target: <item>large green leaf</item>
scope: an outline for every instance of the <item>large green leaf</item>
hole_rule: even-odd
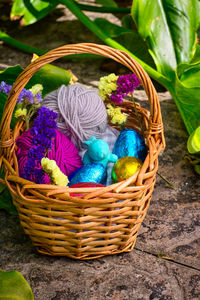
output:
[[[138,32],[132,30],[124,27],[116,25],[103,18],[97,18],[96,20],[95,18],[95,23],[101,28],[103,28],[104,32],[110,37],[115,38],[115,40],[124,46],[130,51],[136,55],[139,58],[148,64],[153,67],[155,67],[153,60],[148,52],[148,48],[146,43],[138,33]]]
[[[26,86],[27,89],[31,88],[33,85],[38,83],[42,84],[44,88],[43,92],[43,96],[58,88],[63,84],[68,85],[70,81],[72,74],[71,72],[50,64],[47,64],[41,68],[35,73]],[[10,67],[2,71],[0,71],[0,82],[4,81],[8,84],[12,85],[15,81],[16,79],[23,70],[22,66],[16,65],[18,66]],[[3,101],[1,98],[0,105],[2,105]]]
[[[141,35],[148,43],[150,52],[155,62],[158,71],[170,79],[174,77],[174,72],[173,72],[178,64],[184,62],[189,62],[193,56],[196,48],[196,32],[199,22],[199,16],[197,10],[199,5],[198,0],[167,0],[163,1],[159,0],[134,0],[132,7],[132,16],[138,27],[138,30]]]
[[[14,300],[34,300],[34,298],[33,294],[29,285],[25,279],[19,272],[15,270],[7,272],[4,271],[0,269],[0,300],[7,300],[5,299]]]
[[[51,11],[59,4],[59,0],[15,0],[12,6],[10,17],[11,17],[11,20],[15,20],[21,18],[22,16],[22,22],[20,22],[24,25],[29,25],[34,23],[45,16]]]
[[[176,78],[174,86],[174,91],[172,91],[172,95],[178,107],[186,127],[189,134],[191,134],[200,124],[200,62],[192,64],[181,64],[177,67],[176,74]]]

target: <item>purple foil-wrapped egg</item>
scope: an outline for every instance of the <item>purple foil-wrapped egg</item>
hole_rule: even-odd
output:
[[[147,155],[147,151],[146,146],[144,140],[138,132],[132,129],[125,129],[120,132],[120,134],[117,139],[114,146],[113,153],[117,155],[118,157],[119,158],[127,156],[132,156],[138,158],[143,162],[145,159]]]

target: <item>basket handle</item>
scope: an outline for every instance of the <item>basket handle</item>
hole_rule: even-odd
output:
[[[150,122],[148,130],[149,136],[154,135],[156,140],[160,140],[160,145],[163,150],[165,146],[165,141],[163,131],[163,126],[159,102],[157,94],[155,89],[148,75],[140,65],[130,55],[123,51],[112,48],[108,46],[96,44],[88,43],[81,43],[77,44],[71,44],[60,47],[50,51],[47,53],[41,56],[36,60],[27,66],[23,72],[18,76],[12,88],[7,101],[4,108],[3,115],[0,125],[0,134],[1,138],[0,143],[0,150],[5,154],[6,149],[7,154],[14,141],[11,136],[10,127],[13,111],[17,101],[19,95],[22,90],[34,74],[39,69],[44,65],[52,62],[55,60],[67,55],[76,54],[89,53],[98,55],[110,58],[117,62],[122,64],[128,68],[138,77],[141,82],[148,97],[150,105],[151,115]]]

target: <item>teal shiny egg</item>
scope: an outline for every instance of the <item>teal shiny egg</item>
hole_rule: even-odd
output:
[[[132,129],[125,129],[120,132],[120,134],[117,139],[114,146],[113,153],[118,156],[118,158],[124,157],[127,156],[132,156],[138,158],[142,161],[144,161],[146,157],[147,153],[147,151],[145,143],[143,137],[136,131]]]
[[[72,174],[69,179],[70,179],[69,186],[79,183],[84,182],[96,183],[105,184],[106,180],[106,168],[101,164],[91,163],[93,164],[88,164],[84,165]]]

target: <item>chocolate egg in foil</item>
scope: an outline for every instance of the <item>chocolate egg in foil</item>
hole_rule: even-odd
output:
[[[98,183],[105,184],[106,180],[106,168],[101,164],[95,163],[91,163],[93,164],[88,164],[84,165],[72,174],[69,179],[70,181],[69,186],[70,186],[77,183],[86,182]]]
[[[113,182],[118,182],[127,179],[135,173],[140,169],[142,165],[142,161],[139,159],[135,157],[130,156],[126,156],[119,159],[118,160],[114,165],[112,171],[112,178]]]
[[[132,129],[125,129],[120,132],[120,134],[117,139],[114,146],[113,153],[117,155],[118,157],[119,158],[127,156],[132,156],[138,158],[142,161],[144,161],[146,157],[147,153],[146,145],[145,144],[144,140],[138,132]]]

